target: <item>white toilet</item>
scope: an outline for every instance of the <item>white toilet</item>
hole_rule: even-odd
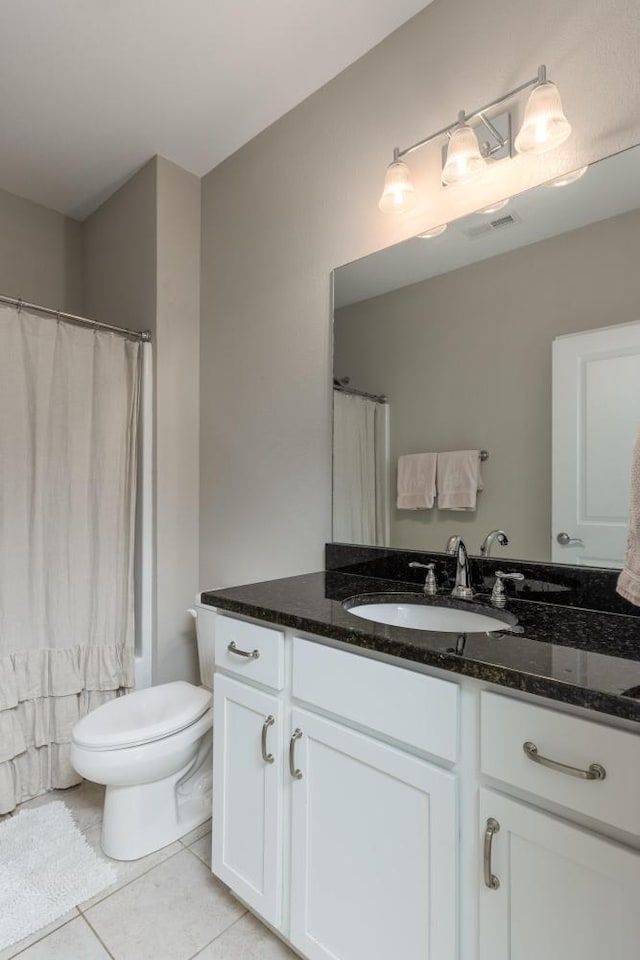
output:
[[[107,856],[119,860],[135,860],[168,845],[211,817],[212,799],[212,698],[215,610],[197,603],[191,613],[195,617],[202,687],[181,680],[137,691],[109,702],[91,712],[75,725],[72,732],[71,761],[76,771],[88,780],[106,785],[101,845]]]

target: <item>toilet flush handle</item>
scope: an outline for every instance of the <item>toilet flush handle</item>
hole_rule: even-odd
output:
[[[197,620],[198,616],[197,611],[193,608],[188,608],[186,612],[189,615],[195,620]]]

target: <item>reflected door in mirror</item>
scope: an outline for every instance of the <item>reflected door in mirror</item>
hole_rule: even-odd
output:
[[[640,322],[557,338],[553,345],[553,433],[552,560],[557,562],[620,567],[624,557],[628,518],[631,453],[636,430],[640,424]]]

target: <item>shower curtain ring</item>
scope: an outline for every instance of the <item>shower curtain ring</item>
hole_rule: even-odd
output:
[[[17,308],[18,314],[21,314],[23,305],[23,300],[19,297],[17,303]]]

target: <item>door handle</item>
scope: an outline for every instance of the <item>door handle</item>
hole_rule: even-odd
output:
[[[604,780],[606,776],[606,771],[604,767],[597,763],[592,763],[587,770],[579,768],[553,760],[538,753],[537,745],[530,741],[526,741],[523,745],[523,750],[526,756],[534,762],[564,774],[585,780]]]
[[[494,834],[500,831],[500,823],[492,817],[487,820],[484,839],[484,882],[486,887],[492,890],[497,890],[500,886],[499,878],[492,873],[492,845]]]
[[[261,748],[262,758],[265,763],[270,764],[274,763],[274,756],[267,751],[267,735],[269,727],[275,723],[275,718],[271,715],[266,717],[262,726],[261,741]]]
[[[559,532],[556,537],[558,544],[562,546],[578,546],[583,547],[585,546],[584,541],[580,538],[575,538],[571,537],[568,533],[564,532]]]
[[[295,761],[295,747],[296,741],[302,737],[303,733],[301,729],[296,728],[291,737],[289,747],[289,769],[291,777],[297,780],[302,779],[303,775],[302,771],[296,768]]]
[[[229,652],[241,657],[251,659],[258,659],[260,656],[260,652],[257,648],[252,651],[246,651],[241,649],[236,646],[235,641],[230,641],[226,648]]]

